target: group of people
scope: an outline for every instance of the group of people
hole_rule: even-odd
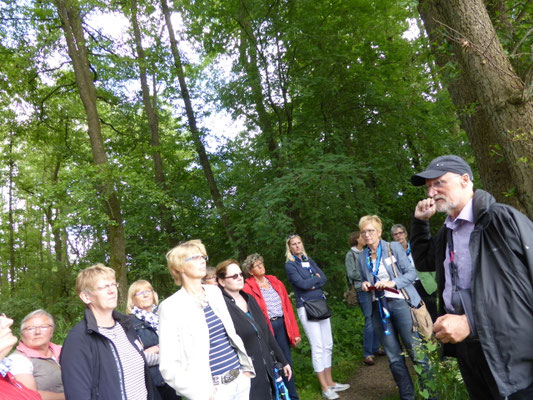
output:
[[[509,206],[496,202],[492,195],[480,189],[474,190],[472,169],[462,158],[450,154],[434,159],[425,171],[411,176],[413,186],[426,186],[427,197],[417,204],[412,218],[410,243],[405,226],[398,224],[392,227],[391,234],[395,242],[389,243],[381,239],[383,225],[377,216],[363,216],[359,223],[359,231],[351,234],[349,240],[350,248],[345,259],[349,283],[357,290],[359,303],[365,318],[363,342],[365,364],[372,365],[380,342],[384,348],[402,399],[413,399],[413,385],[402,354],[402,344],[414,363],[421,365],[424,377],[432,377],[425,358],[418,358],[413,349],[422,339],[414,328],[409,307],[418,308],[422,298],[434,322],[433,336],[443,343],[443,355],[456,357],[470,399],[518,400],[533,399],[533,336],[528,332],[533,325],[533,222],[523,214]],[[448,214],[444,224],[435,236],[431,234],[429,220],[438,211]]]
[[[149,281],[140,280],[131,284],[128,290],[126,314],[117,311],[118,289],[114,270],[98,263],[81,271],[76,279],[76,292],[86,306],[83,319],[68,334],[62,347],[51,342],[55,326],[53,317],[44,310],[37,310],[27,315],[21,322],[21,340],[15,352],[5,357],[14,343],[9,327],[12,321],[7,318],[1,320],[7,350],[2,352],[2,383],[26,392],[34,399],[173,400],[182,397],[191,400],[299,399],[294,382],[291,348],[302,341],[292,304],[284,284],[273,275],[267,275],[263,258],[258,254],[249,255],[243,263],[247,280],[238,260],[228,259],[218,264],[216,268],[207,267],[208,255],[201,240],[190,240],[171,249],[166,256],[169,270],[175,282],[182,288],[159,304],[157,295]],[[300,236],[292,234],[287,240],[287,271],[297,297],[297,312],[311,343],[313,364],[325,398],[338,399],[338,392],[348,389],[349,385],[333,382],[331,370],[331,356],[333,344],[329,319],[314,321],[308,320],[302,303],[309,299],[325,297],[321,289],[326,281],[325,273],[306,255]],[[306,272],[300,276],[298,267]]]
[[[263,258],[258,254],[249,255],[242,265],[232,258],[208,269],[206,248],[200,240],[190,240],[171,249],[166,256],[170,274],[180,289],[158,305],[158,296],[148,281],[136,281],[128,289],[127,315],[117,311],[118,289],[114,270],[98,263],[79,272],[76,282],[77,295],[86,306],[84,318],[70,331],[62,347],[51,342],[55,326],[53,317],[42,309],[30,313],[21,321],[21,340],[11,356],[7,356],[17,341],[10,331],[12,320],[0,314],[0,394],[2,399],[25,399],[174,400],[181,397],[192,400],[298,399],[293,374],[291,348],[302,341],[292,304],[284,284],[273,275],[267,275]],[[456,356],[470,399],[518,400],[533,399],[533,336],[528,331],[533,325],[533,223],[517,210],[496,202],[488,192],[473,189],[473,174],[467,163],[458,156],[441,156],[431,162],[426,170],[411,177],[414,186],[426,186],[428,197],[416,205],[411,227],[411,243],[404,225],[392,226],[393,243],[382,240],[383,227],[379,216],[367,215],[359,220],[359,231],[350,236],[350,249],[345,258],[349,281],[356,288],[365,320],[363,340],[365,364],[372,365],[381,344],[402,399],[415,399],[412,379],[405,362],[402,347],[427,378],[432,374],[426,358],[414,350],[423,339],[414,328],[410,310],[425,302],[434,320],[434,337],[444,344],[444,355]],[[335,399],[350,386],[333,381],[332,374],[332,331],[324,288],[327,281],[325,273],[306,253],[301,236],[294,234],[286,237],[286,274],[294,293],[297,314],[311,346],[312,364],[325,399]],[[428,223],[436,211],[447,213],[445,224],[434,237]],[[422,272],[436,273],[436,281]]]

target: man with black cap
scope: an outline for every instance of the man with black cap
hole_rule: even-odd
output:
[[[510,400],[533,399],[533,223],[524,215],[512,207],[496,202],[493,196],[482,190],[474,190],[471,167],[461,158],[452,154],[435,158],[424,171],[411,177],[414,186],[426,186],[428,197],[417,204],[411,228],[414,262],[420,270],[436,270],[439,289],[441,316],[435,321],[434,330],[436,337],[444,343],[445,355],[457,355],[460,370],[471,399],[506,399]],[[430,232],[429,220],[438,211],[448,214],[444,225],[433,238]]]

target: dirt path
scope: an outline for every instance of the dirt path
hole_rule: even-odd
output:
[[[375,358],[376,363],[372,366],[365,366],[364,364],[348,382],[352,386],[348,390],[339,393],[341,400],[371,400],[394,399],[398,394],[397,386],[393,380],[386,356],[379,356]]]

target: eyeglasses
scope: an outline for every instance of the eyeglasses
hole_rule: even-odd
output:
[[[361,231],[361,235],[373,235],[376,231],[376,229],[369,229]]]
[[[299,237],[300,235],[296,233],[292,233],[294,234],[290,234],[287,236],[287,240],[289,240],[295,237]]]
[[[205,260],[207,262],[209,258],[207,255],[196,255],[184,259],[184,262],[190,261],[192,260],[197,261],[201,259]]]
[[[425,188],[427,193],[430,189],[432,189],[436,190],[442,188],[448,184],[448,181],[446,180],[439,179],[437,180],[425,185],[427,186]],[[460,177],[464,175],[462,175],[456,174],[458,175],[452,175],[455,177]]]
[[[98,287],[94,288],[95,291],[107,291],[110,289],[118,289],[119,287],[119,283],[115,283],[117,282],[113,283]]]
[[[137,297],[148,295],[152,293],[152,290],[146,289],[148,290],[140,291],[136,292],[135,295]]]
[[[393,237],[400,236],[405,234],[405,231],[399,231],[392,234]]]
[[[236,280],[239,278],[237,277],[242,277],[244,276],[242,272],[241,273],[237,273],[233,275],[229,276],[225,276],[224,279],[231,279]]]
[[[53,326],[48,324],[49,325],[33,326],[29,327],[25,327],[23,330],[24,332],[32,334],[38,329],[42,332],[45,333],[49,331],[49,330],[53,328]]]
[[[205,281],[210,280],[208,281],[215,280],[216,280],[216,276],[207,276],[203,278]]]
[[[258,268],[265,265],[264,264],[262,261],[256,261],[252,266],[252,268]]]

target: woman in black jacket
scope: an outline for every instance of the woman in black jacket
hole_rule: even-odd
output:
[[[135,315],[133,325],[143,345],[145,356],[146,357],[153,384],[157,389],[154,393],[154,400],[176,400],[182,398],[176,395],[175,390],[166,384],[159,370],[159,338],[158,333],[159,323],[159,319],[156,313],[158,304],[158,296],[149,282],[145,280],[138,280],[131,284],[128,291],[127,309],[127,313]]]
[[[221,288],[237,333],[242,338],[247,354],[252,358],[256,376],[251,380],[250,399],[257,400],[271,400],[275,398],[275,380],[273,374],[274,362],[279,362],[283,367],[281,372],[290,380],[292,373],[291,368],[270,330],[263,314],[255,299],[242,291],[244,284],[244,278],[239,264],[236,260],[230,259],[219,263],[216,269],[217,281]]]

